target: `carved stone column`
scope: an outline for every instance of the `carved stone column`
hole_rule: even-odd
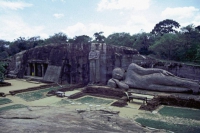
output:
[[[27,76],[30,76],[31,75],[31,71],[30,64],[28,62],[27,71]]]
[[[36,72],[36,65],[37,64],[33,63],[33,69],[32,76],[35,76]]]
[[[44,64],[41,64],[42,70],[42,77],[44,77]]]

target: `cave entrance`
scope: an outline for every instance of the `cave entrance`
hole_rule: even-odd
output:
[[[48,65],[47,63],[29,63],[27,67],[28,67],[28,69],[26,75],[31,76],[44,77],[45,74],[47,69]]]

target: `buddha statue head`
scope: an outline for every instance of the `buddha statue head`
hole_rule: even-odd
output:
[[[120,68],[115,68],[112,73],[112,78],[120,80],[124,79],[124,76],[125,70]]]

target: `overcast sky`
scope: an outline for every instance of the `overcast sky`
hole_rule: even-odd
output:
[[[118,32],[127,32],[131,34],[139,33],[142,31],[146,32],[150,32],[154,28],[155,24],[165,19],[172,19],[178,22],[182,26],[186,26],[190,24],[194,24],[195,26],[200,25],[200,0],[0,0],[0,39],[11,41],[21,36],[26,38],[35,36],[39,36],[43,38],[47,38],[57,33],[61,32],[65,33],[68,37],[72,37],[80,35],[87,35],[92,37],[95,32],[103,31],[105,36]]]

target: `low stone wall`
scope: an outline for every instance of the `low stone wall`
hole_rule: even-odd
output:
[[[54,84],[42,85],[38,87],[33,87],[25,89],[16,90],[12,91],[10,91],[8,92],[12,95],[18,94],[16,93],[21,93],[25,92],[38,90],[42,89],[53,86],[57,86],[57,84],[53,83]]]
[[[199,98],[195,98],[181,97],[174,96],[170,95],[172,96],[155,96],[152,100],[148,101],[147,105],[143,105],[139,108],[142,110],[146,110],[151,111],[155,110],[158,106],[163,105],[177,106],[182,107],[186,107],[200,109],[200,100]]]
[[[127,102],[127,97],[123,90],[119,90],[115,89],[105,86],[87,86],[87,87],[83,89],[83,91],[70,96],[71,97],[67,97],[71,99],[76,99],[86,95],[96,96],[100,97],[109,98],[116,99],[119,100],[110,105],[113,106],[123,107],[127,105],[128,105]]]
[[[183,63],[163,62],[158,62],[152,65],[155,68],[159,68],[164,69],[168,71],[169,71],[175,75],[183,78],[187,78],[195,80],[199,80],[200,82],[200,65],[191,65]]]
[[[96,94],[106,96],[114,97],[118,98],[122,98],[123,96],[127,96],[126,95],[123,90],[119,90],[105,86],[90,86],[86,87],[83,91],[84,93],[91,94]]]
[[[0,87],[9,86],[11,86],[11,83],[5,82],[1,82],[0,85]]]

